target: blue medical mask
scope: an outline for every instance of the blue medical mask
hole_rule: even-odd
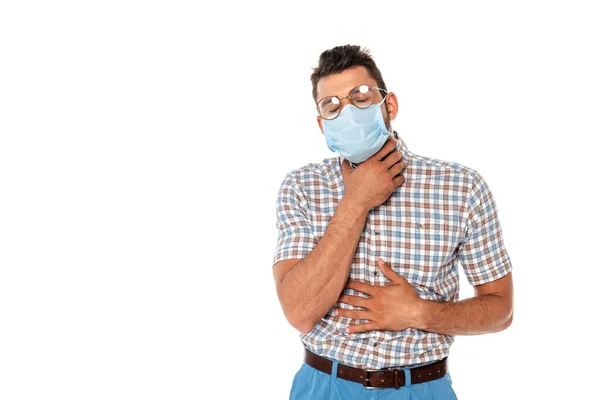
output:
[[[330,150],[336,152],[341,156],[354,163],[359,163],[364,161],[378,152],[383,146],[387,140],[390,134],[385,125],[381,108],[379,104],[374,104],[366,108],[362,109],[351,104],[347,104],[336,118],[332,120],[322,120],[323,129],[327,145]]]

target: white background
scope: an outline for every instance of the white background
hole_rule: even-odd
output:
[[[598,253],[597,140],[600,130],[600,31],[598,5],[592,1],[519,1],[387,2],[211,2],[143,1],[65,2],[1,2],[0,19],[0,399],[112,399],[287,398],[292,379],[303,359],[298,333],[285,320],[276,296],[270,267],[276,243],[275,204],[278,185],[289,170],[331,156],[316,125],[309,76],[322,51],[340,44],[358,44],[371,49],[389,89],[398,95],[400,110],[393,125],[414,153],[462,163],[481,172],[496,197],[505,243],[514,265],[515,309],[513,326],[498,334],[457,338],[449,356],[454,386],[460,400],[596,397],[591,391],[598,374],[581,364],[598,363]],[[461,298],[471,296],[473,290],[462,279]]]

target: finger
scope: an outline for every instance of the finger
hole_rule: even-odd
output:
[[[358,296],[344,294],[343,293],[338,300],[339,302],[355,306],[361,307],[368,308],[368,303],[370,299]]]
[[[387,264],[382,258],[378,258],[378,266],[382,272],[390,281],[395,282],[400,278],[402,277],[394,271],[389,264]]]
[[[394,177],[399,174],[406,168],[407,164],[406,160],[401,160],[403,161],[399,162],[391,167],[389,170],[390,173],[392,177]]]
[[[354,290],[360,292],[364,293],[368,295],[372,295],[373,291],[373,289],[372,285],[352,280],[348,280],[347,284],[346,282],[346,287]]]
[[[371,316],[371,312],[368,310],[363,310],[345,309],[337,308],[333,311],[336,316],[345,317],[358,320],[363,319],[369,319],[369,316]]]
[[[372,158],[373,159],[379,161],[383,160],[384,159],[393,151],[397,148],[398,143],[394,137],[390,135],[390,136],[384,145]]]
[[[399,174],[394,177],[393,180],[396,186],[397,187],[401,186],[406,180],[405,176],[403,174]]]
[[[389,169],[397,163],[403,160],[403,156],[402,152],[398,149],[396,149],[383,161],[384,165]]]
[[[378,328],[374,322],[370,321],[365,323],[352,325],[346,328],[346,332],[350,334],[353,333],[357,333],[375,330]]]

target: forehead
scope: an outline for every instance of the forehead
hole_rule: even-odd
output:
[[[364,84],[367,84],[371,86],[377,86],[377,82],[370,76],[366,68],[362,66],[357,66],[345,70],[339,73],[330,75],[320,79],[317,84],[317,100],[330,96],[346,96],[350,90],[357,86]]]

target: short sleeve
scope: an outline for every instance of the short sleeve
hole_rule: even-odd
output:
[[[490,282],[498,279],[512,271],[512,263],[503,242],[502,231],[498,216],[495,200],[492,193],[484,179],[477,172],[476,174],[471,192],[468,208],[469,212],[466,233],[458,248],[458,256],[468,281],[472,285],[478,285]]]
[[[317,240],[312,231],[307,207],[308,203],[300,187],[294,179],[288,174],[281,184],[278,193],[276,205],[276,225],[278,232],[278,238],[275,253],[273,260],[273,265],[282,260],[296,258],[303,258],[311,252],[317,245]]]

